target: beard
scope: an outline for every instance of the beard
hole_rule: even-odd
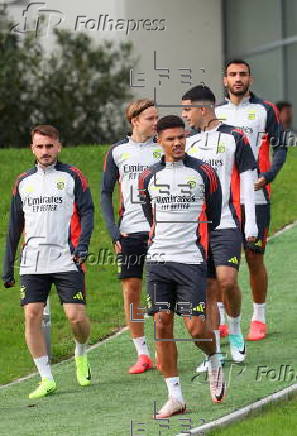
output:
[[[227,87],[227,89],[232,95],[237,96],[244,96],[247,92],[249,89],[249,85],[245,85],[247,86],[244,86],[242,90],[237,90],[239,91],[234,90],[234,87]]]

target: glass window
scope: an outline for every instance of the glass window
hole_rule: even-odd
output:
[[[290,37],[292,36],[297,35],[297,4],[296,0],[284,0],[284,31],[284,37]]]
[[[293,44],[286,47],[287,53],[287,84],[286,82],[287,88],[287,94],[286,98],[292,103],[293,107],[293,127],[297,129],[297,89],[296,82],[297,60],[297,44]]]
[[[283,98],[283,75],[282,48],[278,48],[255,56],[246,57],[245,60],[250,63],[252,75],[254,76],[254,83],[252,86],[253,91],[260,97],[267,99],[274,102]]]

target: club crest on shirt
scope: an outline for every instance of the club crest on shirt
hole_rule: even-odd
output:
[[[196,187],[197,185],[197,179],[196,179],[192,177],[188,178],[187,177],[186,181],[188,185],[189,185],[191,189]]]
[[[56,185],[58,190],[63,190],[65,186],[64,180],[60,179],[62,180],[57,180],[57,181]]]
[[[130,153],[126,152],[122,152],[124,153],[121,153],[120,158],[123,159],[129,159],[130,157]]]
[[[160,150],[155,150],[153,153],[153,157],[156,159],[161,159],[162,153],[162,151]]]
[[[31,185],[29,185],[25,187],[24,192],[29,193],[35,192],[34,191],[34,187]]]
[[[255,111],[250,111],[248,114],[248,119],[251,120],[255,120],[256,115]]]

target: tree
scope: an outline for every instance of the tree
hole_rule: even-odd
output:
[[[84,33],[74,33],[64,30],[55,30],[57,47],[46,57],[43,48],[35,34],[26,33],[22,38],[9,32],[10,24],[6,15],[2,12],[1,19],[0,43],[0,147],[26,146],[29,142],[29,131],[32,126],[38,124],[52,124],[60,130],[64,145],[100,143],[111,143],[121,135],[126,128],[123,117],[123,105],[131,97],[129,85],[129,70],[134,64],[132,57],[132,47],[130,43],[120,43],[117,49],[110,40],[97,45]]]
[[[40,70],[40,66],[42,54],[42,49],[38,41],[28,33],[21,42],[19,37],[9,31],[11,24],[4,11],[0,11],[0,18],[1,25],[0,38],[0,93],[1,97],[0,102],[0,147],[11,146],[18,146],[28,144],[25,140],[28,136],[28,132],[32,124],[32,118],[34,111],[34,106],[38,93],[35,83]]]
[[[66,144],[93,143],[109,143],[115,140],[123,129],[122,105],[131,97],[129,86],[129,70],[131,66],[131,45],[127,43],[121,43],[117,51],[111,42],[105,41],[101,46],[95,46],[91,39],[84,34],[73,34],[68,31],[56,31],[58,46],[58,50],[51,55],[47,63],[43,84],[45,92],[41,101],[42,109],[47,105],[47,110],[43,110],[44,119],[60,127]]]

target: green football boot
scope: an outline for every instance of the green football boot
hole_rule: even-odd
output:
[[[88,365],[87,355],[82,355],[84,356],[79,356],[75,357],[76,365],[76,374],[78,383],[82,386],[87,386],[91,384],[91,373],[89,363]]]
[[[52,380],[50,380],[46,378],[44,378],[39,384],[39,385],[34,391],[29,394],[29,398],[32,399],[36,399],[44,397],[51,394],[56,391],[56,383]]]

